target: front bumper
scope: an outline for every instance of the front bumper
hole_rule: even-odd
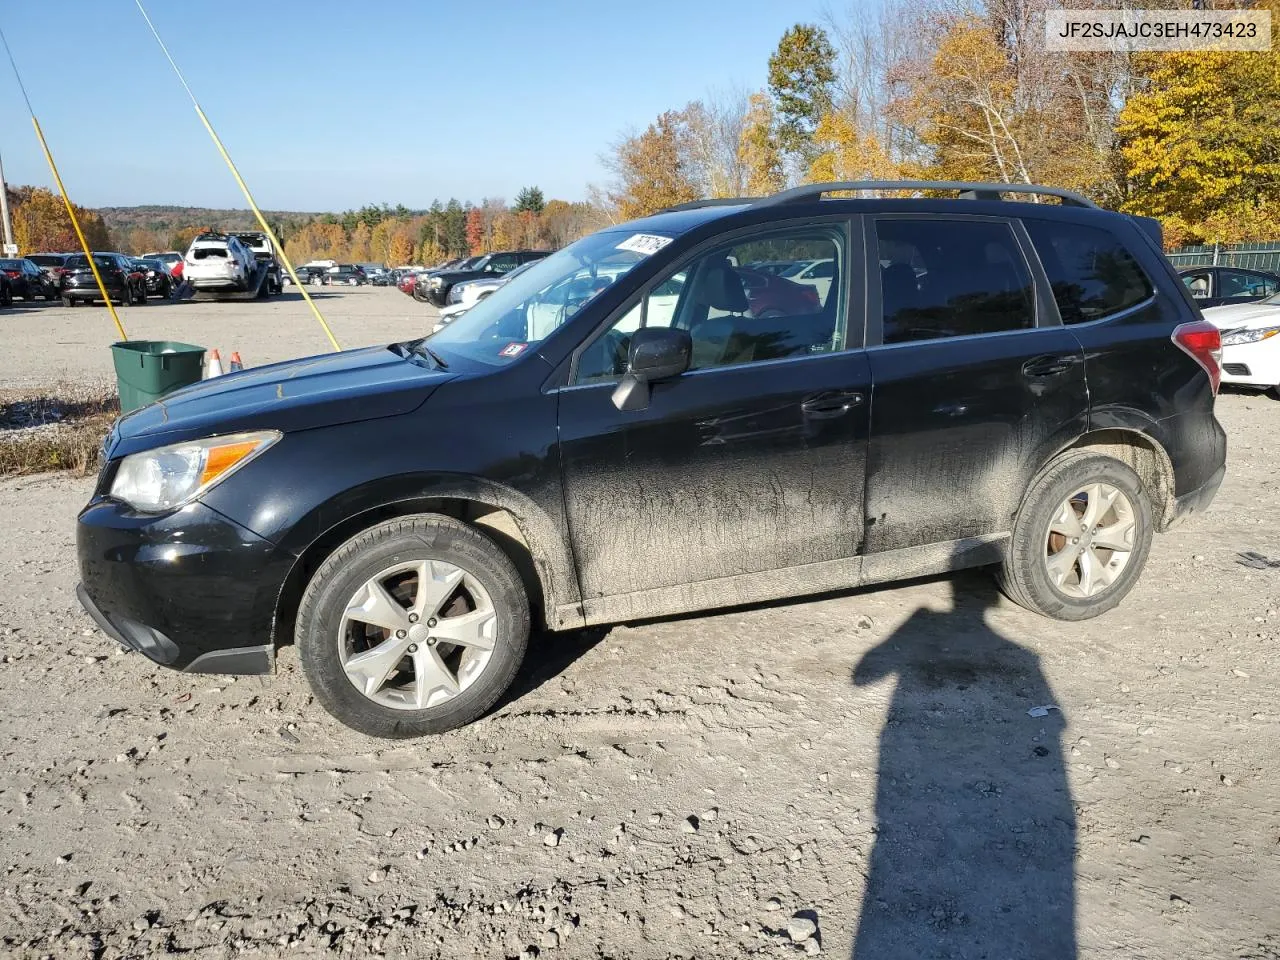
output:
[[[111,638],[167,667],[192,672],[245,674],[270,672],[274,665],[273,622],[276,602],[294,558],[199,501],[163,516],[143,515],[116,501],[95,498],[80,514],[76,529],[81,582],[76,591],[89,615]]]
[[[1262,389],[1268,389],[1280,386],[1280,336],[1256,343],[1231,345],[1223,348],[1221,379],[1223,383]]]

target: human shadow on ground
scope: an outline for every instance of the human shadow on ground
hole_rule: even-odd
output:
[[[1056,708],[1043,717],[1029,717],[1028,710],[1057,703],[1036,655],[990,627],[986,615],[999,597],[982,575],[961,575],[952,580],[952,610],[920,609],[859,661],[851,679],[857,688],[888,681],[895,685],[880,742],[876,806],[876,833],[852,954],[854,960],[919,960],[926,958],[1073,960],[1077,954],[1074,911],[1075,814],[1062,752],[1063,714]]]

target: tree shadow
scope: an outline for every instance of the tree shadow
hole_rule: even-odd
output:
[[[983,576],[963,575],[953,578],[951,611],[919,610],[858,663],[851,678],[856,688],[889,680],[895,684],[880,743],[876,804],[876,834],[852,955],[855,960],[920,960],[937,957],[1072,960],[1076,955],[1074,907],[1075,813],[1062,751],[1063,712],[1055,708],[1043,717],[1029,717],[1028,710],[1057,703],[1036,655],[989,627],[985,615],[999,597]]]

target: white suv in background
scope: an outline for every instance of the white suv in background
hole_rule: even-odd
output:
[[[196,237],[184,257],[184,278],[196,289],[223,289],[246,290],[256,267],[255,255],[237,237],[218,234],[203,234]]]

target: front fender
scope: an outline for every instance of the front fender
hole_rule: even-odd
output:
[[[327,539],[336,530],[351,525],[365,515],[375,515],[390,507],[398,513],[413,512],[418,505],[425,513],[445,502],[464,502],[506,511],[512,516],[529,549],[541,586],[546,623],[558,627],[575,627],[570,616],[566,622],[565,607],[577,605],[581,599],[568,545],[554,520],[527,495],[507,486],[480,478],[449,474],[411,473],[376,479],[344,491],[306,514],[278,542],[277,547],[301,560],[311,547]]]

